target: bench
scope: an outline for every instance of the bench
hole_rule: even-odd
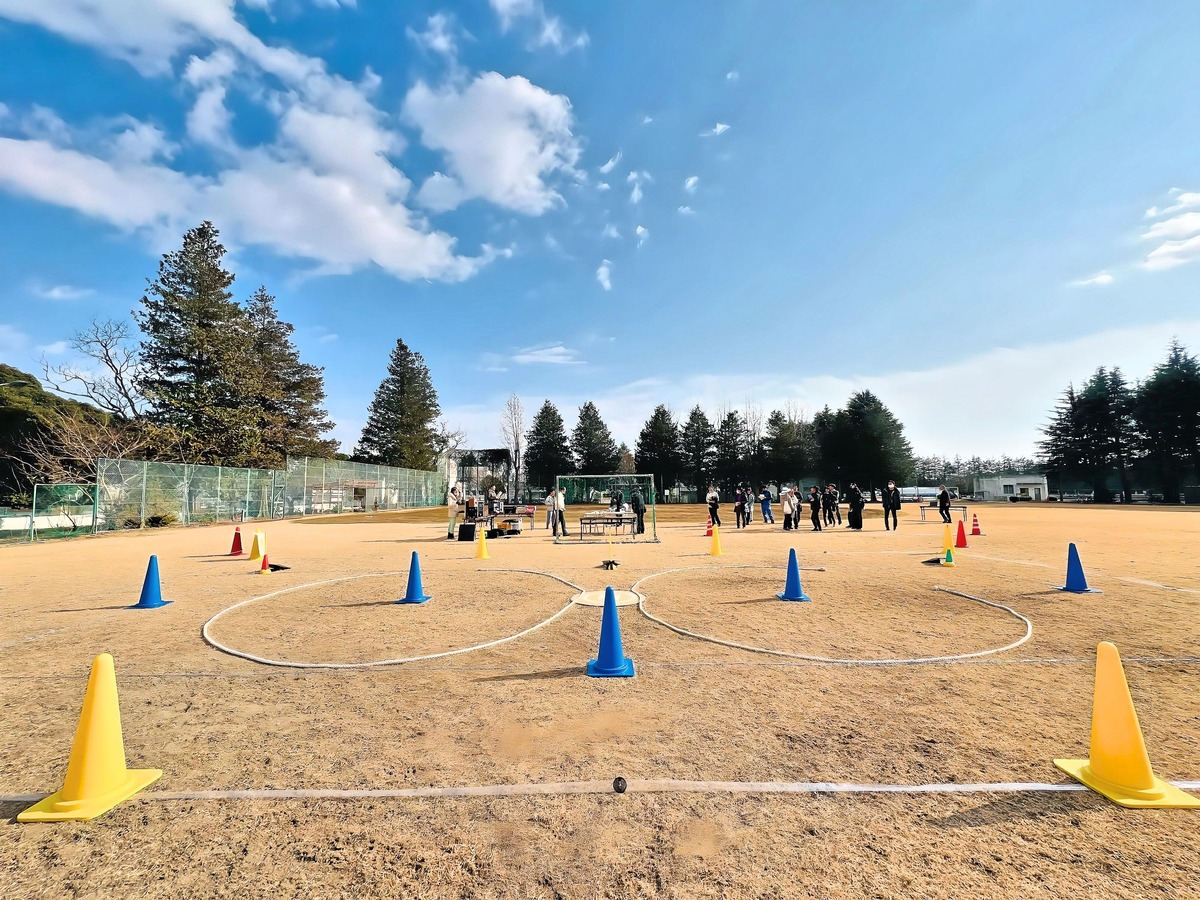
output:
[[[608,529],[612,528],[616,534],[620,534],[627,526],[631,536],[636,538],[636,529],[637,519],[635,514],[613,513],[607,514],[593,514],[582,516],[580,520],[580,541],[587,535],[605,537],[608,533]]]
[[[924,505],[920,507],[920,519],[922,522],[931,521],[927,519],[927,512],[932,511],[937,513],[938,509],[936,502],[926,506]],[[961,511],[961,518],[965,523],[967,514],[967,506],[963,505],[951,505],[948,509]],[[935,521],[941,522],[940,513],[939,518]]]

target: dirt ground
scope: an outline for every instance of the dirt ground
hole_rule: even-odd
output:
[[[660,507],[657,544],[616,544],[617,570],[599,569],[607,545],[553,543],[542,528],[488,544],[491,560],[474,560],[474,545],[445,540],[445,509],[265,523],[271,560],[291,567],[267,577],[227,555],[232,526],[181,528],[0,548],[0,804],[0,896],[475,897],[1174,897],[1200,894],[1200,811],[1127,811],[1092,793],[856,794],[852,795],[644,792],[457,798],[155,800],[155,794],[210,790],[407,788],[650,779],[907,784],[1067,781],[1051,759],[1087,755],[1095,643],[1110,639],[1120,648],[1156,774],[1174,780],[1200,780],[1200,510],[992,504],[973,507],[985,529],[950,569],[921,564],[941,549],[941,529],[906,508],[898,532],[885,533],[876,513],[863,532],[783,533],[779,525],[721,529],[724,557],[710,557],[702,507]],[[60,787],[92,656],[114,654],[129,765],[165,770],[152,788],[89,824],[17,825],[18,795],[45,794]],[[637,665],[636,679],[587,679],[583,666],[596,654],[601,610],[568,604],[575,589],[550,575],[588,590],[640,584],[647,612],[684,630],[791,654],[864,660],[843,666],[737,649],[677,634],[627,606],[620,611],[625,651]],[[269,594],[220,618],[213,639],[243,652],[292,663],[360,663],[433,654],[500,640],[562,614],[522,637],[471,652],[388,666],[328,669],[270,667],[215,650],[200,637],[203,623],[233,603]],[[1008,613],[934,588],[940,586],[1008,606],[1033,622],[1032,638],[1004,653],[946,662],[878,667],[867,660],[970,654],[1018,642],[1026,625]],[[133,612],[149,554],[158,554],[167,608]],[[1075,541],[1096,595],[1058,593],[1069,541]],[[789,547],[797,548],[810,603],[778,603]],[[428,604],[400,606],[412,550],[419,551]]]

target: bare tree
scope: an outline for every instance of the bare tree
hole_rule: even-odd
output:
[[[98,368],[81,369],[68,364],[53,367],[43,357],[42,366],[46,383],[60,394],[85,400],[114,416],[124,419],[139,418],[146,402],[134,385],[138,364],[138,352],[131,336],[128,323],[107,319],[92,321],[89,327],[75,334],[69,345],[79,354],[94,361]]]
[[[36,433],[23,444],[21,465],[30,481],[55,484],[85,482],[94,482],[96,477],[96,460],[100,458],[126,458],[141,451],[154,442],[154,433],[140,425],[112,417],[89,419],[54,412],[44,429]]]
[[[500,431],[502,441],[511,454],[513,470],[514,490],[519,490],[522,466],[522,453],[526,430],[525,412],[522,402],[516,393],[512,393],[507,400],[502,414]]]

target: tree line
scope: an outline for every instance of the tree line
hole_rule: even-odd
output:
[[[1177,502],[1183,488],[1200,484],[1200,361],[1177,341],[1172,341],[1165,359],[1143,380],[1131,385],[1119,368],[1100,367],[1078,388],[1069,383],[1052,413],[1039,446],[1052,492],[1086,488],[1097,502],[1111,502],[1119,492],[1124,502],[1131,502],[1134,486],[1151,489],[1170,502]]]

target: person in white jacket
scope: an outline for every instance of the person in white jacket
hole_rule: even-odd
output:
[[[785,486],[781,490],[780,502],[784,516],[783,530],[788,531],[793,529],[795,519],[796,507],[796,499],[791,489]]]
[[[544,502],[546,509],[546,526],[547,530],[556,530],[555,527],[557,520],[557,507],[556,503],[557,491],[552,488],[545,497]]]
[[[453,540],[455,536],[454,532],[458,514],[458,509],[462,499],[462,494],[460,485],[456,484],[449,489],[447,497],[448,515],[448,529],[447,540]]]

